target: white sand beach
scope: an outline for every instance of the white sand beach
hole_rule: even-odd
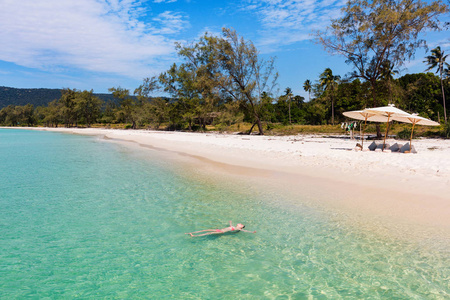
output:
[[[306,193],[312,198],[317,198],[320,205],[327,206],[364,219],[368,216],[384,225],[388,219],[404,226],[417,225],[442,230],[447,238],[450,230],[450,140],[436,139],[418,139],[413,141],[417,154],[388,153],[369,151],[355,151],[355,145],[360,140],[353,140],[348,136],[324,136],[314,135],[274,136],[238,135],[232,134],[168,132],[141,130],[83,129],[48,128],[37,128],[43,130],[89,135],[96,135],[119,141],[126,141],[171,152],[175,155],[186,154],[197,161],[198,165],[204,165],[215,170],[248,176],[263,176],[271,182],[279,181],[285,191]],[[396,142],[404,144],[408,141],[388,140],[391,145]],[[365,149],[371,143],[366,140]]]

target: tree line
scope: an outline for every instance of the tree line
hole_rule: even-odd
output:
[[[207,125],[214,125],[219,129],[225,129],[230,126],[242,122],[254,123],[254,118],[244,102],[235,102],[228,98],[220,99],[216,103],[208,105],[195,98],[173,98],[151,97],[143,95],[142,87],[136,90],[133,97],[129,90],[118,87],[110,89],[117,101],[104,101],[95,96],[92,91],[81,91],[63,88],[61,97],[44,106],[35,107],[31,104],[20,106],[10,105],[0,110],[0,124],[7,126],[29,126],[42,125],[50,127],[63,126],[67,127],[78,126],[125,124],[126,128],[146,128],[172,130],[205,130]],[[287,125],[294,124],[319,125],[338,123],[344,121],[343,112],[371,106],[371,87],[369,83],[355,79],[351,81],[340,80],[332,85],[319,78],[313,83],[305,82],[303,86],[310,96],[309,101],[300,95],[293,95],[291,88],[286,88],[281,96],[273,97],[264,92],[261,96],[261,102],[258,108],[259,116],[264,128],[269,129],[277,124]],[[376,91],[382,105],[393,103],[398,107],[411,112],[416,112],[425,117],[444,122],[444,112],[441,97],[442,93],[440,77],[432,73],[419,73],[417,74],[407,74],[398,78],[380,82]],[[450,94],[450,86],[448,77],[442,82],[445,94]]]
[[[191,44],[176,44],[176,49],[182,63],[173,65],[160,75],[144,79],[143,83],[131,93],[128,89],[114,87],[109,90],[117,101],[103,102],[90,91],[64,89],[60,98],[51,102],[46,106],[7,106],[0,111],[0,123],[8,126],[42,124],[48,126],[90,126],[95,123],[108,124],[126,123],[128,128],[149,128],[175,130],[205,130],[210,123],[220,129],[242,122],[251,123],[250,133],[255,129],[261,134],[275,124],[334,124],[342,120],[341,112],[394,103],[400,108],[437,120],[447,122],[445,94],[449,94],[449,66],[443,51],[438,47],[424,60],[424,70],[437,70],[438,77],[431,73],[410,74],[394,79],[403,63],[414,56],[415,50],[426,45],[425,41],[418,38],[420,32],[431,29],[439,29],[438,15],[448,12],[448,6],[439,1],[425,2],[414,0],[389,0],[371,1],[355,0],[347,3],[343,10],[343,16],[333,21],[326,31],[316,33],[316,41],[331,53],[344,56],[354,71],[344,76],[335,75],[329,67],[314,81],[308,80],[302,84],[308,95],[308,101],[298,95],[294,95],[288,86],[280,95],[274,58],[262,59],[253,43],[240,36],[232,29],[224,28],[220,37],[206,34]],[[162,92],[171,97],[150,97]]]

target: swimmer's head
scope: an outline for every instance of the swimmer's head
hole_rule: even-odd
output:
[[[240,223],[235,226],[239,229],[241,229],[245,228],[245,225],[244,225]]]

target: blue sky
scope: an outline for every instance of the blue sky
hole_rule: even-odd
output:
[[[132,91],[142,83],[142,79],[164,72],[174,62],[179,62],[174,49],[174,42],[192,42],[207,31],[218,35],[223,27],[232,27],[246,39],[253,41],[263,57],[276,57],[276,67],[279,73],[279,95],[289,86],[297,94],[307,97],[302,87],[306,78],[315,81],[326,67],[330,67],[335,74],[343,76],[352,70],[343,57],[330,55],[312,40],[311,32],[325,28],[332,18],[338,17],[344,0],[324,0],[320,1],[300,0],[145,0],[0,0],[0,86],[24,88],[61,88],[92,89],[98,93],[107,92],[108,88],[120,86]],[[439,45],[446,53],[450,53],[450,31],[425,33],[424,37],[431,48]],[[426,54],[423,50],[417,50],[415,59],[407,63],[401,74],[423,72],[426,66],[422,63]],[[450,19],[448,13],[441,21]]]

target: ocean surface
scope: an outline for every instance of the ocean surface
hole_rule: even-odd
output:
[[[136,146],[132,147],[94,137],[29,130],[0,129],[0,299],[318,299],[450,299],[450,252],[364,232],[341,222],[331,214],[303,203],[301,194],[295,201],[271,189],[265,190],[237,181],[198,175],[196,169],[190,169],[156,150]],[[226,227],[229,220],[246,224],[247,230],[257,230],[256,234],[242,232],[224,235],[191,238],[184,232]]]

